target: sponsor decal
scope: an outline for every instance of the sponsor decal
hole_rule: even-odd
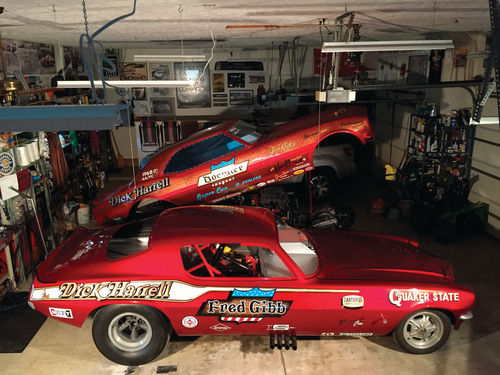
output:
[[[214,299],[204,302],[197,313],[198,316],[217,316],[221,322],[246,323],[253,323],[261,321],[265,317],[281,317],[287,313],[293,301],[272,300],[276,289],[268,290],[262,290],[256,286],[253,289],[246,291],[235,289],[231,292],[227,299],[223,300]]]
[[[153,178],[158,174],[158,169],[154,169],[150,170],[142,172],[142,176],[141,174],[142,180],[143,182]]]
[[[268,153],[271,155],[276,155],[282,153],[284,153],[291,150],[295,147],[295,141],[283,141],[285,142],[277,143],[278,144],[268,146]]]
[[[307,134],[305,134],[304,133],[303,138],[306,139],[313,136],[317,136],[319,132],[317,131],[315,131],[315,132]]]
[[[303,169],[311,165],[309,164],[311,163],[306,163],[302,164],[291,169],[290,172],[293,172],[298,170]]]
[[[231,329],[231,327],[221,323],[219,323],[210,327],[209,328],[211,329],[219,332],[229,330]]]
[[[187,328],[195,328],[198,324],[198,319],[192,316],[187,316],[182,319],[182,325]]]
[[[342,299],[342,307],[348,309],[358,309],[364,306],[364,297],[356,295],[349,295],[347,296],[343,296]]]
[[[416,289],[406,290],[392,289],[389,293],[389,301],[394,305],[401,307],[403,302],[415,302],[419,303],[432,302],[460,302],[460,297],[458,292],[428,291],[424,291]]]
[[[223,161],[216,165],[211,165],[210,172],[209,174],[199,177],[198,183],[198,187],[200,187],[209,184],[216,186],[215,184],[224,184],[234,179],[234,176],[247,171],[248,161],[240,162],[242,163],[235,164],[235,159],[234,157],[228,161]]]
[[[266,185],[266,182],[261,182],[256,185],[258,189],[259,188],[260,188]]]
[[[73,317],[72,310],[70,309],[59,308],[49,307],[49,312],[51,316],[59,318],[72,319],[73,319]]]
[[[142,196],[149,194],[156,191],[161,190],[169,186],[169,178],[167,177],[155,182],[148,186],[140,186],[140,185],[136,187],[130,192],[120,195],[114,197],[109,200],[110,206],[114,207],[125,202],[134,201]]]
[[[291,329],[290,325],[286,324],[276,324],[272,325],[268,325],[267,328],[268,331],[287,331]]]
[[[339,319],[339,325],[352,325],[353,327],[362,326],[364,323],[364,319],[352,320],[341,319],[340,321]]]
[[[10,151],[5,151],[0,153],[0,174],[3,175],[10,175],[14,170],[15,166],[15,162],[13,157]]]
[[[234,293],[235,298],[248,299],[244,305],[248,308],[249,300],[255,299],[258,303],[252,305],[252,310],[257,310],[257,307],[262,307],[261,313],[266,305],[275,305],[279,302],[271,300],[275,292],[298,293],[339,293],[343,294],[350,293],[359,293],[359,290],[327,289],[281,288],[263,291],[256,288],[251,289],[244,287],[237,289],[230,287],[199,286],[175,280],[143,280],[139,281],[109,281],[86,283],[65,282],[61,284],[32,289],[30,299],[34,301],[65,300],[92,300],[129,299],[177,302],[190,302],[210,292],[223,292]],[[216,210],[244,212],[244,208],[221,206],[206,206]],[[253,299],[249,296],[259,291],[261,293]],[[281,303],[288,311],[289,304]],[[281,314],[269,314],[275,317]],[[267,301],[272,304],[263,303]],[[281,302],[291,302],[289,301],[278,301]]]
[[[342,332],[344,333],[339,333],[339,336],[350,336],[352,337],[357,336],[364,337],[373,336],[373,333],[366,333],[348,332]]]
[[[253,182],[261,179],[261,177],[263,176],[259,175],[242,181],[240,182],[238,182],[234,185],[237,187],[241,185],[245,185],[245,184]]]
[[[300,169],[293,172],[294,175],[299,175],[305,172],[304,169]]]
[[[144,282],[135,283],[124,281],[113,281],[109,282],[85,283],[66,282],[59,285],[60,294],[59,299],[96,299],[100,301],[111,299],[168,299],[172,282],[162,281],[164,282]]]
[[[322,331],[321,336],[335,336],[335,333],[333,332],[323,332]]]
[[[214,195],[215,191],[211,191],[203,194],[198,193],[196,197],[197,200],[201,200],[206,198],[212,195]]]
[[[339,125],[342,127],[352,127],[356,129],[358,129],[365,126],[365,125],[364,121],[358,121],[354,122],[343,122]]]

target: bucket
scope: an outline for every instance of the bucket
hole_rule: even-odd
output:
[[[80,207],[77,212],[78,224],[80,225],[84,224],[88,224],[90,220],[90,207],[88,206],[82,206],[84,207]]]

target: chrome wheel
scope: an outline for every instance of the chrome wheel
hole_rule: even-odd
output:
[[[440,317],[436,314],[430,311],[425,311],[423,312],[419,312],[412,315],[407,319],[403,328],[403,337],[407,344],[416,349],[427,349],[432,347],[438,343],[443,336],[444,330],[444,324]]]
[[[130,352],[136,352],[146,347],[150,343],[152,336],[152,329],[151,325],[145,317],[137,313],[127,312],[116,316],[110,323],[108,327],[108,335],[110,340],[114,346],[123,351]]]
[[[310,184],[311,182],[311,188],[312,194],[314,199],[321,200],[327,198],[329,195],[329,179],[327,176],[323,175],[317,175],[312,178]]]

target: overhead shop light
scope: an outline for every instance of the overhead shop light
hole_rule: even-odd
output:
[[[322,48],[323,53],[354,52],[385,51],[400,51],[423,50],[448,49],[454,48],[453,41],[451,40],[418,40],[409,41],[406,40],[402,41],[366,41],[344,42],[324,42]]]
[[[194,80],[112,80],[110,81],[105,81],[111,86],[126,88],[133,88],[156,87],[168,87],[172,88],[179,87],[188,87],[194,85]],[[91,84],[90,81],[57,81],[57,87],[62,88],[91,88]],[[102,88],[103,86],[102,81],[93,81],[95,88]]]
[[[177,62],[181,61],[192,62],[202,62],[206,61],[206,55],[134,55],[134,62],[173,62],[177,61]]]

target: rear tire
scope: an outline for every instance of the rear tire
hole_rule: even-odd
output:
[[[437,350],[444,345],[448,338],[451,330],[450,318],[440,311],[427,309],[411,313],[398,324],[393,333],[394,338],[401,348],[410,353],[417,354],[425,354],[433,352]]]
[[[124,365],[137,366],[151,361],[161,353],[170,338],[172,331],[171,325],[159,311],[147,306],[137,305],[110,305],[99,310],[95,316],[92,328],[92,334],[94,342],[100,352],[111,361]]]

